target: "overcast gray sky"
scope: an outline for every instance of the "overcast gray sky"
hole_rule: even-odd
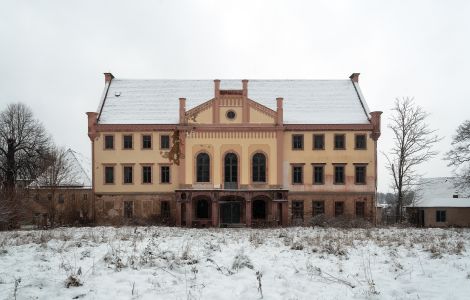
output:
[[[9,103],[21,101],[30,106],[57,143],[74,149],[90,156],[90,143],[87,136],[86,111],[96,110],[104,84],[103,72],[111,71],[116,77],[129,78],[212,79],[218,78],[329,79],[347,78],[352,72],[361,72],[360,83],[370,109],[383,111],[383,134],[379,141],[379,150],[387,150],[391,143],[391,132],[386,128],[394,98],[413,95],[417,103],[430,113],[429,123],[444,138],[437,147],[442,153],[432,161],[422,166],[420,170],[428,176],[446,176],[452,173],[442,158],[458,125],[470,117],[470,1],[272,1],[220,1],[115,1],[27,1],[2,1],[0,13],[0,111]],[[379,154],[379,190],[387,191],[390,180],[383,165],[384,159]]]

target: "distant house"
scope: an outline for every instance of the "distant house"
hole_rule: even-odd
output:
[[[469,192],[465,190],[456,188],[452,177],[439,177],[437,178],[431,178],[423,179],[420,190],[417,195],[416,202],[406,208],[411,221],[413,223],[420,227],[447,227],[451,226],[462,227],[470,227],[470,199]]]
[[[49,225],[51,212],[55,214],[54,217],[56,224],[64,225],[90,222],[93,218],[92,200],[91,167],[91,161],[86,157],[75,151],[68,149],[66,153],[66,159],[71,166],[73,174],[74,175],[57,186],[52,186],[41,179],[41,176],[36,180],[31,183],[28,187],[30,199],[29,199],[26,219],[32,220],[32,223],[41,227]]]

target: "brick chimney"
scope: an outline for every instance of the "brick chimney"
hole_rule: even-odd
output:
[[[370,112],[371,118],[371,123],[373,127],[373,131],[371,134],[372,139],[373,139],[376,141],[380,137],[381,133],[381,116],[382,112],[380,111],[373,111],[375,112]]]
[[[216,79],[214,81],[214,97],[217,98],[220,96],[220,80]]]
[[[278,97],[277,99],[276,97],[277,105],[277,124],[279,125],[283,125],[283,99],[282,97]]]
[[[104,73],[105,77],[105,83],[111,82],[113,78],[114,79],[115,78],[112,73]]]
[[[96,130],[98,113],[96,112],[87,112],[88,120],[88,135],[91,141],[92,141],[96,138],[97,134]]]
[[[181,124],[186,123],[185,115],[186,105],[186,98],[179,98],[179,123]]]
[[[248,97],[248,80],[244,79],[243,81],[242,79],[242,88],[243,92],[242,92],[244,97]]]
[[[360,73],[354,73],[349,77],[353,82],[358,83],[359,79],[359,77]]]

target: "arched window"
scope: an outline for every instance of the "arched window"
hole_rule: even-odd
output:
[[[210,158],[208,154],[206,153],[201,153],[197,155],[196,161],[197,167],[196,166],[197,176],[197,182],[210,182]]]
[[[209,202],[205,199],[201,199],[197,201],[196,213],[196,217],[199,219],[205,219],[209,218]]]
[[[252,175],[252,181],[255,182],[266,182],[266,158],[264,154],[260,153],[257,153],[253,156],[252,161],[252,166],[253,170]]]

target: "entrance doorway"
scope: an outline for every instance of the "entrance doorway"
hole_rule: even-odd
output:
[[[226,202],[220,202],[220,219],[221,217],[220,223],[223,224],[240,224],[241,222],[241,213],[242,209],[241,208],[242,202],[240,201],[228,201]]]
[[[238,187],[238,159],[236,154],[232,153],[228,153],[225,157],[224,162],[224,188],[227,189],[237,189]]]

